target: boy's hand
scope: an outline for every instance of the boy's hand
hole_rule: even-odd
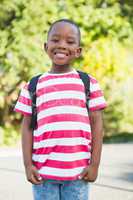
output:
[[[94,182],[96,180],[98,173],[98,166],[91,164],[89,166],[85,168],[81,174],[80,173],[79,179],[82,179],[88,182]]]
[[[31,165],[32,166],[29,166],[25,168],[27,180],[33,184],[37,184],[36,185],[43,183],[43,181],[39,174],[38,174],[37,170],[35,166]]]

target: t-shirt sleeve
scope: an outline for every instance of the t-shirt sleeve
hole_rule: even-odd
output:
[[[99,83],[97,81],[94,77],[90,76],[90,96],[89,107],[90,111],[94,111],[103,109],[107,107],[107,104],[104,97],[103,92],[100,87]]]
[[[28,116],[29,114],[29,117],[32,113],[32,106],[30,105],[32,105],[31,101],[32,103],[31,99],[28,89],[28,82],[21,90],[21,91],[16,104],[14,110],[15,111],[21,113],[22,115],[26,115]]]

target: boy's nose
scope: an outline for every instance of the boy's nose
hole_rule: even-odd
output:
[[[66,42],[65,41],[61,41],[60,43],[59,41],[58,48],[65,49],[67,48]]]

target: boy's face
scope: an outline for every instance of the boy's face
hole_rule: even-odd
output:
[[[81,47],[79,47],[79,34],[77,28],[73,25],[69,23],[65,22],[57,22],[52,28],[50,32],[49,33],[47,42],[45,45],[45,49],[51,60],[52,60],[53,66],[57,65],[60,66],[69,65],[74,59],[79,57],[81,53]]]

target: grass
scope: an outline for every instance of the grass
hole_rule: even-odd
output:
[[[124,133],[126,132],[118,134],[117,135],[109,136],[105,136],[103,140],[103,143],[106,143],[104,144],[108,143],[106,144],[117,143],[126,143],[133,142],[133,133]]]
[[[132,142],[133,144],[133,133],[130,133],[124,132],[122,133],[117,134],[119,133],[115,134],[117,135],[108,136],[104,136],[103,143],[106,144],[121,143],[130,143]],[[19,136],[17,132],[6,131],[6,134],[3,135],[3,142],[1,137],[0,139],[1,141],[0,143],[0,147],[3,146],[17,146],[19,143],[19,146],[21,142],[20,139],[20,134]]]

